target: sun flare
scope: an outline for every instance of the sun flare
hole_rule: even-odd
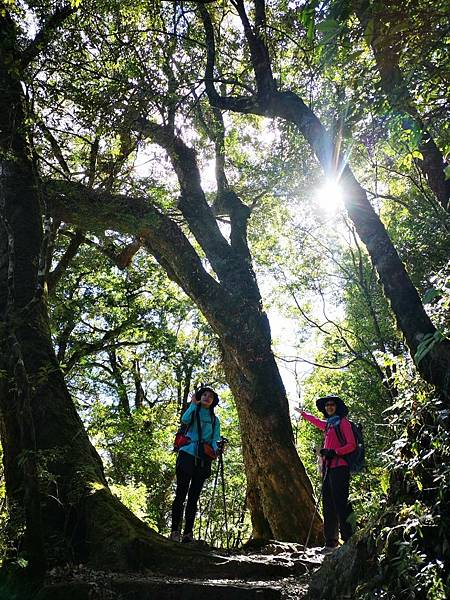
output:
[[[324,211],[334,213],[341,207],[343,199],[342,189],[336,181],[332,180],[328,180],[325,184],[318,188],[315,194],[315,199],[320,208]]]

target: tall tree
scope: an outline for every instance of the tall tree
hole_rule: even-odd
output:
[[[309,527],[309,510],[313,508],[311,488],[295,449],[284,388],[272,353],[269,323],[262,308],[260,295],[252,269],[246,238],[246,223],[250,211],[230,189],[227,193],[232,202],[231,217],[231,245],[220,233],[214,216],[204,197],[194,153],[169,130],[153,124],[147,126],[153,134],[169,151],[179,178],[182,191],[180,209],[218,276],[218,282],[208,274],[193,247],[175,222],[144,199],[117,196],[91,191],[78,185],[61,182],[48,184],[47,189],[54,195],[55,216],[78,226],[85,218],[86,211],[91,215],[90,231],[103,233],[105,229],[114,229],[139,237],[168,273],[198,305],[219,338],[228,382],[236,398],[241,428],[248,486],[248,496],[255,536],[285,539],[303,539]],[[266,442],[269,438],[271,442],[269,450]],[[291,484],[286,485],[286,476]]]
[[[442,336],[426,313],[418,293],[411,281],[382,222],[370,203],[365,190],[359,183],[327,131],[318,118],[296,92],[279,90],[273,74],[269,49],[266,42],[268,38],[267,29],[266,8],[264,0],[254,0],[254,22],[252,23],[242,0],[236,0],[234,4],[242,24],[254,75],[255,92],[251,95],[241,96],[223,96],[217,90],[215,84],[216,79],[214,71],[217,58],[213,23],[206,6],[201,5],[199,9],[204,23],[208,54],[205,77],[206,88],[211,104],[224,110],[281,118],[295,125],[308,142],[328,177],[334,180],[338,179],[343,189],[345,206],[359,236],[365,245],[378,274],[397,321],[412,355],[417,357],[417,367],[423,378],[438,387],[446,401],[450,402],[450,382],[448,376],[450,365],[450,341]]]
[[[44,284],[46,247],[42,224],[43,199],[40,182],[32,158],[26,109],[21,80],[30,61],[49,43],[57,28],[74,10],[64,7],[45,19],[34,40],[23,51],[19,48],[17,27],[3,4],[0,16],[0,81],[3,92],[0,122],[1,182],[1,250],[0,269],[1,359],[0,401],[2,416],[2,436],[7,494],[11,516],[16,523],[26,522],[26,534],[19,550],[24,552],[32,570],[39,572],[48,564],[83,557],[99,564],[127,567],[135,560],[149,560],[156,537],[110,493],[103,472],[101,460],[89,440],[69,395],[51,343]],[[47,473],[44,478],[38,476],[38,460],[40,472]],[[136,548],[141,545],[141,559]],[[165,552],[165,546],[161,546],[161,557]]]
[[[59,563],[76,558],[111,567],[126,568],[133,564],[156,563],[154,545],[160,543],[158,555],[164,561],[173,560],[175,549],[163,543],[110,493],[104,477],[101,460],[89,440],[69,395],[52,347],[44,289],[42,257],[46,255],[42,225],[43,198],[31,154],[27,116],[21,80],[29,61],[50,42],[58,25],[72,13],[72,9],[58,10],[44,21],[33,42],[23,50],[19,48],[16,25],[2,3],[0,15],[0,80],[3,93],[0,122],[1,182],[1,248],[0,269],[1,359],[0,401],[2,416],[2,436],[7,494],[11,516],[18,525],[25,522],[26,532],[19,549],[26,557],[32,570],[39,573],[48,564]],[[40,472],[46,474],[45,478],[38,477],[38,459]]]

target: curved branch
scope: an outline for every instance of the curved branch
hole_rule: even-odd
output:
[[[72,261],[77,254],[80,247],[84,241],[84,235],[78,228],[75,233],[71,238],[68,246],[60,261],[53,271],[50,272],[47,277],[47,285],[48,293],[52,294],[58,283]]]
[[[54,215],[66,222],[82,227],[88,231],[102,233],[108,229],[131,235],[141,240],[143,245],[158,261],[170,276],[199,307],[217,332],[226,332],[230,324],[227,319],[233,319],[233,311],[240,312],[241,306],[239,299],[228,293],[205,269],[200,258],[178,225],[153,205],[148,199],[117,195],[90,189],[80,184],[61,181],[51,181],[46,184],[49,205]],[[225,316],[223,309],[223,302],[229,303],[230,311]]]
[[[368,362],[367,360],[361,357],[356,356],[356,357],[348,361],[344,364],[335,366],[331,365],[326,365],[313,361],[299,357],[289,358],[285,358],[276,354],[274,354],[275,357],[283,362],[288,363],[293,363],[300,362],[308,364],[319,368],[323,368],[333,370],[341,370],[346,368],[358,361]],[[370,363],[369,363],[372,367],[374,366]]]
[[[250,51],[252,64],[255,75],[259,98],[263,100],[276,90],[276,86],[272,71],[270,58],[268,48],[265,42],[265,23],[266,21],[264,0],[255,0],[255,27],[252,27],[248,18],[243,0],[236,0],[234,3],[242,23]]]
[[[192,232],[205,253],[220,281],[232,295],[239,292],[245,299],[260,305],[261,299],[251,264],[250,255],[246,246],[246,226],[250,209],[232,192],[228,191],[228,198],[232,208],[230,212],[232,223],[232,245],[230,245],[221,233],[212,210],[208,204],[202,186],[195,151],[189,147],[168,127],[141,120],[141,132],[165,149],[169,155],[180,184],[181,194],[178,205]]]
[[[251,113],[260,114],[258,111],[258,99],[254,96],[228,97],[220,96],[215,87],[214,82],[215,80],[214,75],[215,57],[216,55],[214,30],[210,15],[206,7],[200,4],[199,9],[204,28],[207,53],[206,57],[205,74],[205,89],[212,106],[216,106],[225,110],[230,110],[246,114]]]

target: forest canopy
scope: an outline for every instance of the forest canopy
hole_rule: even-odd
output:
[[[313,449],[321,440],[300,421],[294,409],[300,404],[314,411],[316,398],[331,393],[344,397],[353,419],[363,424],[367,447],[367,472],[352,483],[354,505],[364,533],[358,539],[376,559],[364,576],[369,590],[382,572],[395,598],[415,578],[427,598],[445,598],[448,573],[448,435],[450,402],[449,135],[449,28],[446,2],[345,0],[242,1],[16,1],[0,2],[0,395],[3,472],[2,551],[4,564],[41,573],[51,566],[76,560],[112,570],[155,565],[155,547],[162,563],[173,550],[157,534],[167,535],[174,478],[173,434],[192,390],[203,382],[216,386],[221,398],[219,413],[230,446],[226,458],[228,530],[211,486],[205,490],[198,533],[215,546],[239,546],[248,538],[321,543],[321,521],[315,510],[319,482]]]

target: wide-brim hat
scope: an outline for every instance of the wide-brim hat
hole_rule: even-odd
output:
[[[317,409],[321,412],[326,416],[328,415],[325,409],[325,405],[327,401],[334,401],[336,404],[336,414],[342,417],[347,416],[349,411],[347,407],[341,398],[335,395],[328,395],[317,399],[316,402]]]
[[[219,399],[218,395],[211,387],[207,386],[201,386],[200,388],[196,390],[195,395],[197,401],[200,401],[201,397],[205,391],[210,391],[213,395],[213,401],[211,405],[211,407],[215,407],[219,403]]]

